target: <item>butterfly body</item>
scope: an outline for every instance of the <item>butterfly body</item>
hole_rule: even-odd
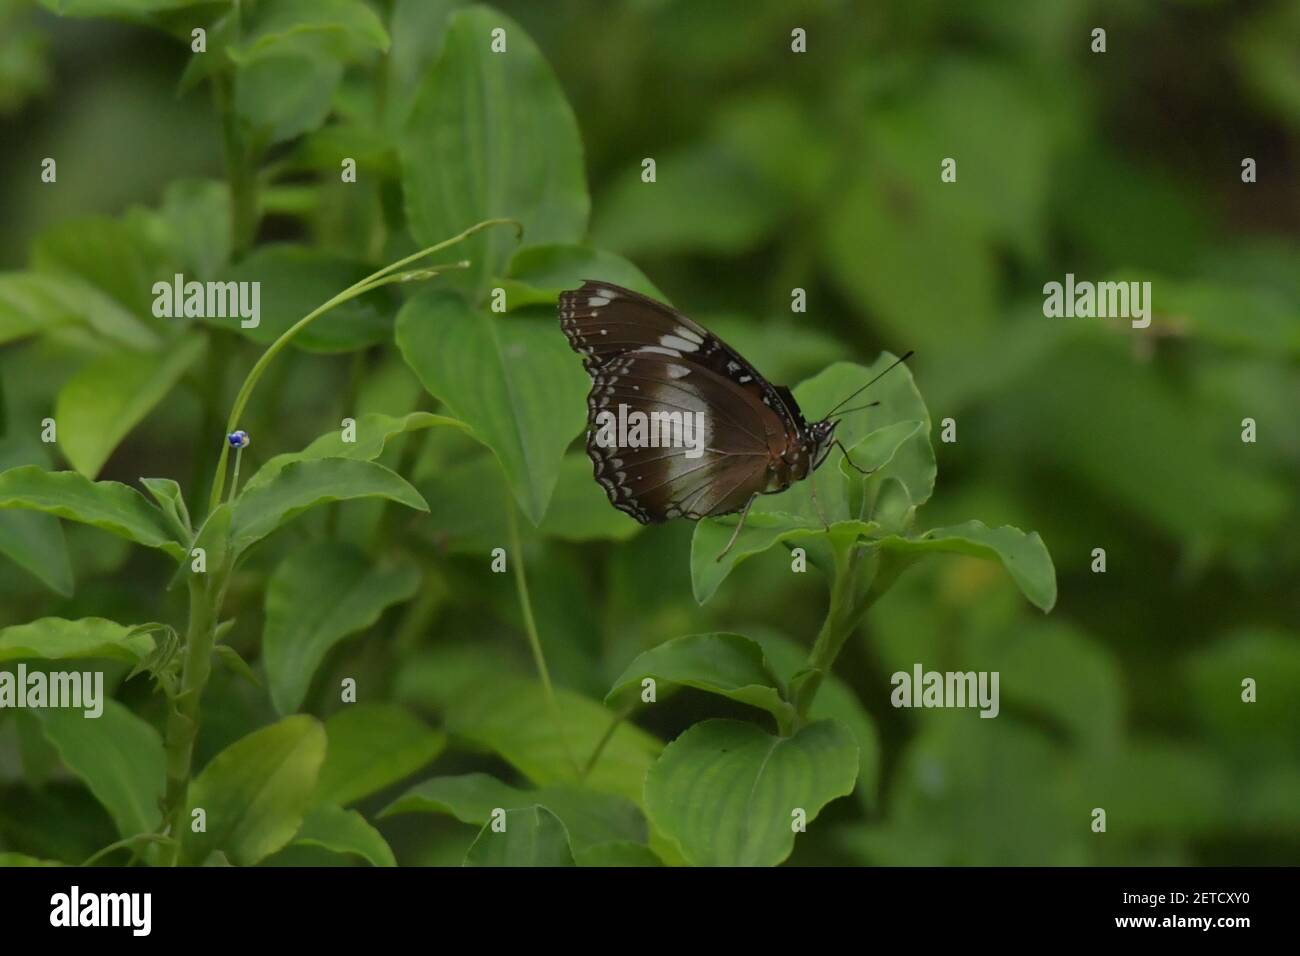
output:
[[[731,347],[688,317],[659,302],[610,283],[588,280],[578,289],[561,293],[558,312],[562,329],[593,380],[588,399],[587,449],[596,478],[614,506],[646,525],[680,517],[696,520],[746,510],[756,495],[778,493],[815,472],[833,446],[836,421],[807,422],[788,388],[773,385]]]

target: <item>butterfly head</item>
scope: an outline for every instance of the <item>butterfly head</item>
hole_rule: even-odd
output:
[[[812,464],[812,470],[816,470],[823,462],[835,443],[834,433],[839,421],[827,419],[816,422],[809,426],[808,433],[812,448],[811,458]]]

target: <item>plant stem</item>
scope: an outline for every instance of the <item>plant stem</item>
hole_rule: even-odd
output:
[[[515,583],[526,632],[537,670],[541,681],[557,734],[575,771],[582,772],[568,747],[561,714],[541,644],[530,600],[524,564],[524,556],[518,521],[517,507],[510,491],[505,490],[509,545],[509,562],[513,564]]]
[[[479,223],[446,240],[412,254],[375,272],[339,293],[300,319],[265,350],[246,377],[237,395],[227,422],[226,432],[234,431],[254,389],[270,362],[291,342],[294,337],[316,319],[337,306],[361,295],[383,282],[386,277],[412,263],[456,244],[484,229],[503,224],[519,225],[516,221],[508,219],[490,219]],[[209,497],[209,511],[214,510],[220,502],[224,489],[229,446],[224,444],[218,461]],[[436,270],[421,270],[421,279],[436,275]]]
[[[225,568],[214,569],[212,579],[204,580],[209,576],[191,573],[189,577],[189,619],[180,688],[171,705],[166,724],[166,768],[165,819],[175,846],[171,863],[179,863],[184,835],[187,829],[187,796],[192,766],[193,747],[198,729],[200,699],[210,673],[219,598],[224,591]]]

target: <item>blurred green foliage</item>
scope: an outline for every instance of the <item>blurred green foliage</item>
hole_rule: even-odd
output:
[[[775,760],[772,787],[803,786],[813,826],[793,844],[793,864],[1218,864],[1294,862],[1300,852],[1300,183],[1300,5],[1292,0],[878,2],[747,0],[502,0],[513,58],[497,72],[483,37],[502,15],[452,0],[264,0],[242,6],[177,0],[0,0],[0,469],[55,465],[130,484],[149,474],[175,478],[198,519],[233,391],[262,348],[305,312],[374,269],[492,215],[523,220],[525,249],[508,229],[483,233],[438,261],[473,260],[462,274],[370,291],[314,325],[271,369],[240,425],[253,435],[244,480],[274,456],[330,440],[346,414],[383,433],[354,468],[389,466],[409,479],[428,516],[376,499],[327,506],[255,549],[230,579],[222,643],[253,670],[216,668],[204,698],[194,787],[235,830],[213,826],[191,862],[604,864],[780,862],[790,841],[709,830],[683,848],[646,829],[639,802],[662,819],[698,754],[677,748],[684,731],[724,751],[761,745],[753,697],[686,688],[617,725],[581,789],[570,770],[611,728],[603,698],[639,654],[687,634],[739,633],[758,641],[779,685],[795,677],[827,606],[820,576],[791,574],[786,552],[760,549],[695,602],[689,523],[640,528],[607,506],[579,446],[586,383],[550,312],[556,293],[591,274],[668,298],[739,348],[773,381],[795,385],[834,363],[909,350],[939,471],[929,524],[981,520],[1041,531],[1056,564],[1060,600],[1045,619],[994,564],[956,555],[910,569],[854,633],[813,711],[845,729],[819,746],[858,753],[857,783],[798,774],[798,755]],[[164,704],[143,679],[124,680],[147,647],[102,666],[116,695],[99,724],[0,711],[0,850],[74,862],[156,824],[157,773],[112,790],[118,762],[161,768]],[[45,618],[183,622],[185,597],[167,557],[48,514],[0,510],[0,628]],[[150,286],[173,275],[263,281],[260,328],[155,319]],[[1002,714],[891,708],[889,674],[924,667],[1001,673]],[[1152,282],[1152,325],[1042,316],[1042,286],[1065,276]],[[511,576],[486,573],[492,549],[506,544],[517,500],[532,609],[563,711],[558,728],[534,672]],[[544,808],[509,811],[523,842],[503,847],[479,836],[491,811],[531,784]],[[506,287],[513,312],[498,318],[480,308],[489,285]],[[270,775],[284,784],[254,815],[249,792]],[[343,677],[363,688],[360,712],[337,703]],[[59,420],[59,446],[39,441],[46,416]],[[208,53],[189,53],[193,26],[207,28]],[[339,182],[340,157],[356,158],[357,182]],[[807,30],[807,54],[790,52],[792,28]],[[1107,52],[1089,52],[1093,28],[1107,29]],[[807,290],[808,312],[790,313],[793,288]],[[57,184],[40,181],[43,158],[57,159]],[[957,182],[939,181],[943,158],[957,159]],[[1244,677],[1258,682],[1258,702],[1240,701]],[[643,158],[656,158],[656,184],[640,181]],[[1106,808],[1107,833],[1091,832],[1094,807]],[[415,416],[449,414],[474,433]],[[166,535],[142,518],[134,540]],[[521,376],[540,398],[518,401]],[[949,417],[958,441],[937,440]]]

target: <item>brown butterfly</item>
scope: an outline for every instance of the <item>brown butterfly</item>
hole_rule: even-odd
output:
[[[831,418],[860,388],[816,422],[808,424],[788,387],[773,385],[734,349],[691,319],[664,304],[617,285],[588,279],[580,288],[561,293],[558,306],[560,325],[573,349],[581,355],[593,382],[589,396],[587,449],[597,480],[614,506],[645,525],[679,517],[695,520],[740,512],[742,517],[718,560],[731,548],[757,495],[778,493],[814,473],[836,445],[858,472],[834,432],[839,419]]]

